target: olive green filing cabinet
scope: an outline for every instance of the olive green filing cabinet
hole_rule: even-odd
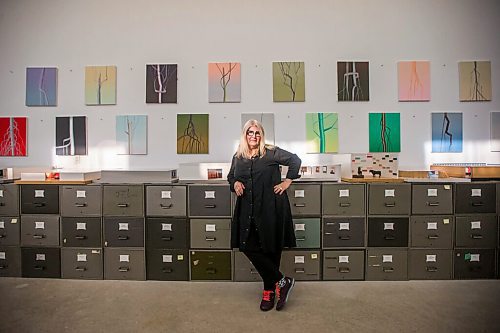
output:
[[[323,253],[323,280],[364,280],[365,260],[365,250],[325,250]]]
[[[146,248],[163,249],[187,249],[189,245],[189,229],[186,217],[147,217],[146,222],[147,235],[146,238]]]
[[[72,217],[100,217],[102,214],[102,189],[100,185],[66,185],[61,187],[61,216]]]
[[[60,278],[61,274],[61,269],[60,248],[50,248],[48,247],[44,248],[38,247],[40,248],[23,247],[21,249],[22,271],[22,277],[39,278]]]
[[[144,218],[140,217],[103,217],[104,241],[104,247],[144,247]]]
[[[4,246],[0,245],[0,277],[21,277],[21,249],[16,246]]]
[[[366,280],[376,281],[377,280],[386,280],[399,281],[408,279],[408,249],[392,248],[367,248],[366,273]]]
[[[455,219],[453,215],[435,215],[415,216],[415,215],[410,218],[411,247],[418,248],[452,249],[453,247]]]
[[[201,184],[199,185],[188,185],[188,191],[189,203],[188,201],[189,216],[194,217],[231,217],[231,197],[229,187],[227,184]]]
[[[232,280],[232,251],[222,251],[190,250],[190,279],[194,281],[211,281],[215,280],[220,281],[228,281]]]
[[[351,247],[365,247],[365,217],[323,217],[323,244],[322,248]]]
[[[297,280],[321,280],[321,259],[319,250],[284,250],[282,254],[280,269],[282,273]]]
[[[103,279],[103,253],[102,248],[61,248],[61,277],[68,279]]]
[[[196,249],[231,249],[231,219],[207,219],[209,218],[201,219],[192,218],[190,221],[190,232],[191,248]]]
[[[187,189],[185,185],[148,185],[146,188],[146,216],[186,216],[187,214],[186,208],[187,196]]]
[[[105,184],[103,187],[103,201],[102,205],[103,216],[127,216],[140,217],[144,216],[144,189],[143,185],[129,185],[125,184],[117,185],[111,185]]]
[[[188,249],[147,249],[146,265],[147,269],[146,272],[148,280],[177,281],[185,281],[189,280],[189,258]]]
[[[335,183],[326,183],[322,185],[322,193],[321,197],[322,203],[322,215],[328,215],[353,216],[365,216],[365,184]]]
[[[318,218],[294,218],[293,221],[295,235],[296,239],[296,243],[298,248],[320,248],[320,230],[321,224],[319,216]]]
[[[0,184],[0,216],[19,216],[19,186],[16,184]]]
[[[293,216],[315,216],[319,217],[321,214],[321,184],[305,184],[300,182],[291,185],[287,190],[288,197],[290,202],[291,210]]]
[[[453,188],[452,184],[412,184],[412,214],[416,215],[453,214]]]
[[[465,215],[456,216],[456,237],[455,242],[456,248],[494,248],[497,246],[498,234],[497,236],[498,229],[497,220],[497,216],[489,214],[478,214],[474,215]]]
[[[59,214],[59,186],[55,185],[21,185],[21,214]]]
[[[21,245],[30,247],[37,246],[43,246],[58,247],[60,244],[60,217],[57,215],[21,215]]]
[[[454,249],[454,279],[493,279],[495,275],[496,258],[494,249]]]
[[[93,248],[102,247],[102,228],[101,217],[61,217],[61,231],[62,247],[83,247]]]
[[[145,251],[141,248],[113,248],[109,247],[104,249],[104,278],[114,280],[145,280],[146,276],[145,263]]]
[[[403,183],[379,183],[375,184],[368,184],[368,215],[409,215],[411,206],[411,184]]]
[[[243,282],[252,282],[263,281],[259,274],[257,270],[251,262],[246,256],[245,254],[235,249],[233,252],[234,259],[234,263],[233,265],[234,269],[233,276],[234,281]]]
[[[469,183],[458,183],[455,187],[455,214],[488,213],[495,214],[497,205],[496,198],[496,184],[492,182],[473,182]]]
[[[410,249],[408,256],[409,265],[408,274],[408,278],[411,280],[447,280],[452,279],[453,273],[453,251],[450,249]]]
[[[382,217],[378,216],[376,217],[368,217],[368,247],[408,247],[409,239],[409,217],[400,217],[390,216]]]
[[[0,216],[0,246],[19,246],[20,242],[20,220],[18,216],[10,216],[12,217],[4,216]]]

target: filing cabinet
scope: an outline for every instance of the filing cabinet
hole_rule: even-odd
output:
[[[243,253],[238,250],[234,250],[233,254],[234,258],[234,281],[242,282],[263,281],[259,274],[257,270],[248,258]]]
[[[212,185],[188,185],[189,205],[189,215],[195,217],[204,217],[202,216],[211,217],[220,216],[222,217],[231,216],[231,199],[229,187],[228,185]]]
[[[18,185],[14,184],[0,184],[0,216],[19,216],[19,189]]]
[[[59,214],[59,187],[56,185],[21,185],[21,214]]]
[[[138,217],[103,217],[104,233],[104,247],[144,247],[144,218]]]
[[[454,279],[491,279],[495,277],[495,249],[454,249]]]
[[[143,185],[103,185],[103,201],[102,205],[103,207],[102,211],[104,216],[133,216],[137,217],[144,216],[144,200]]]
[[[439,214],[443,215],[448,214],[453,214],[453,190],[451,184],[412,184],[412,214],[420,214],[424,215]]]
[[[454,219],[453,215],[429,215],[427,216],[411,216],[410,220],[411,228],[411,247],[418,247],[442,249],[453,249],[454,231]]]
[[[61,274],[61,269],[60,248],[37,248],[25,247],[21,249],[22,273],[22,277],[37,278],[60,278]]]
[[[101,217],[101,211],[102,193],[101,186],[91,185],[74,186],[67,185],[61,187],[61,215],[69,217],[85,216]]]
[[[404,183],[385,183],[381,184],[368,184],[368,215],[410,215],[411,197],[411,185]]]
[[[496,209],[496,184],[492,182],[488,183],[482,182],[474,182],[470,183],[458,183],[455,187],[455,213],[458,214],[485,213],[495,213]]]
[[[293,221],[297,247],[300,248],[320,248],[320,218],[294,218]]]
[[[320,216],[321,212],[321,184],[307,184],[297,183],[290,186],[287,191],[290,203],[291,211],[293,216]]]
[[[173,186],[171,185],[160,185],[158,186],[150,185],[146,187],[146,214],[149,216],[186,216],[187,214],[186,208],[187,194],[187,190],[186,186],[178,185]]]
[[[68,279],[103,279],[103,254],[101,248],[61,248],[61,277]]]
[[[365,250],[328,250],[323,252],[323,280],[364,280],[365,255]]]
[[[0,246],[0,277],[21,277],[21,248],[14,246]]]
[[[145,270],[145,254],[144,249],[138,248],[104,248],[104,278],[114,280],[145,280],[146,275]]]
[[[188,248],[189,244],[188,240],[189,238],[188,224],[186,218],[182,218],[162,217],[158,218],[148,217],[146,220],[147,237],[146,242],[146,248],[165,249],[181,249]]]
[[[322,211],[323,215],[361,216],[365,216],[365,184],[355,184],[337,183],[333,184],[329,183],[322,184]]]
[[[366,280],[388,280],[399,281],[408,279],[408,250],[404,249],[390,248],[381,249],[383,248],[371,249],[367,249],[366,274]]]
[[[202,251],[198,250],[196,251],[190,251],[190,276],[191,280],[205,281],[206,280],[231,280],[232,278],[231,270],[232,258],[232,251]]]
[[[20,244],[20,226],[19,217],[8,217],[0,216],[0,246],[15,246]]]
[[[495,248],[497,244],[498,234],[497,218],[495,215],[477,214],[478,215],[456,216],[456,235],[455,244],[457,248]]]
[[[200,249],[231,249],[231,230],[230,232],[231,223],[231,219],[190,219],[190,230],[191,248]]]
[[[321,280],[320,268],[321,270],[320,261],[320,250],[284,250],[282,254],[280,270],[287,276],[292,277],[297,280]]]
[[[408,276],[410,280],[448,280],[452,278],[453,271],[452,267],[453,259],[453,251],[445,249],[410,249],[408,256],[409,265]]]
[[[323,248],[346,247],[365,247],[365,217],[323,217]]]
[[[368,247],[408,247],[409,219],[408,217],[397,217],[390,216],[386,217],[368,217]]]
[[[189,264],[188,249],[147,249],[146,254],[147,252],[146,271],[148,280],[177,281],[185,281],[189,280]]]
[[[60,245],[60,239],[59,241],[60,232],[59,215],[23,215],[21,218],[21,246],[50,246],[55,247]]]
[[[93,248],[102,247],[102,230],[101,217],[61,217],[61,227],[62,247],[86,247]]]

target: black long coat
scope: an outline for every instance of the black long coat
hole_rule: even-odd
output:
[[[289,166],[286,178],[293,179],[299,178],[299,172],[301,161],[297,155],[276,147],[266,148],[264,156],[250,159],[233,157],[231,167],[227,178],[230,184],[230,188],[234,193],[234,183],[239,180],[245,187],[243,195],[238,197],[233,215],[231,244],[233,248],[238,248],[244,252],[250,228],[251,219],[254,219],[263,252],[276,253],[286,247],[295,247],[296,243],[289,201],[286,191],[280,195],[274,193],[273,187],[281,182],[280,165]]]

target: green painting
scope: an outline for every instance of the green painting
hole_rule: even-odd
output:
[[[273,102],[305,102],[305,79],[304,62],[273,62]]]
[[[369,113],[369,152],[401,152],[400,144],[401,146],[400,131],[400,113]]]
[[[338,152],[338,113],[306,113],[306,131],[307,153],[334,153]]]
[[[209,134],[209,118],[208,114],[177,114],[177,154],[208,154]]]

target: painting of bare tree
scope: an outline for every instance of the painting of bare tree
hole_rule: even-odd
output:
[[[337,62],[338,101],[369,101],[369,62],[350,62]]]
[[[209,92],[209,103],[222,103],[241,102],[241,76],[240,63],[228,62],[230,63],[209,63],[208,66]]]
[[[57,68],[40,67],[42,68],[26,68],[26,106],[57,106]]]
[[[120,115],[116,117],[116,141],[118,148],[118,154],[129,155],[147,155],[147,115]]]
[[[459,78],[460,94],[459,92],[460,101],[491,101],[492,95],[491,72],[491,61],[469,61],[467,62],[459,62]]]
[[[338,113],[306,113],[306,131],[307,153],[334,153],[338,152]]]
[[[27,117],[0,117],[0,156],[27,156]]]
[[[68,117],[56,117],[56,141],[55,145],[56,151],[56,155],[86,155],[87,153],[86,116],[70,116]]]
[[[304,62],[273,62],[273,102],[301,102],[305,101],[305,77]]]
[[[209,124],[209,118],[208,114],[177,114],[177,154],[208,154]]]
[[[177,103],[177,64],[150,64],[146,66],[146,103],[154,103],[158,104],[167,103]]]
[[[87,66],[85,70],[85,105],[116,105],[116,74],[117,70],[116,66]]]

